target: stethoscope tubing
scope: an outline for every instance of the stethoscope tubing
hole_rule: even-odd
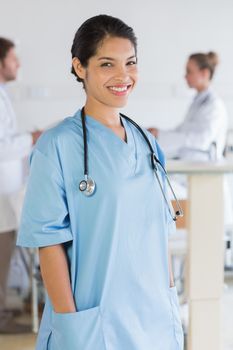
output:
[[[170,214],[175,222],[178,216],[183,216],[183,211],[171,184],[166,170],[163,165],[160,161],[156,156],[152,146],[147,136],[140,126],[133,120],[120,112],[120,116],[127,120],[140,132],[147,144],[150,150],[151,154],[151,164],[157,180],[165,202],[168,208]],[[95,184],[94,180],[89,177],[88,164],[88,148],[86,127],[85,118],[85,111],[83,106],[81,112],[81,116],[83,133],[84,155],[84,180],[80,181],[79,189],[88,196],[92,195],[95,190]],[[163,188],[163,187],[158,175],[158,166],[160,166],[163,172],[168,185],[177,206],[177,210],[175,212],[172,206],[168,200]]]

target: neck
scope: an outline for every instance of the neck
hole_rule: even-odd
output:
[[[85,114],[86,114],[97,120],[104,125],[112,128],[117,127],[121,125],[120,120],[119,112],[117,108],[112,107],[108,106],[102,104],[97,101],[92,101],[94,100],[87,99],[87,100],[84,107],[85,109]]]
[[[207,83],[201,86],[196,89],[198,93],[202,92],[208,89],[210,85],[211,84]]]

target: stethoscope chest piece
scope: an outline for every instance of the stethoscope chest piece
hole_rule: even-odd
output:
[[[83,194],[87,196],[92,196],[90,195],[94,194],[96,186],[95,183],[95,181],[89,177],[88,178],[81,181],[79,185],[79,189]]]

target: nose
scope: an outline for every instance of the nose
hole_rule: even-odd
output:
[[[127,67],[125,65],[121,65],[117,67],[115,78],[121,80],[121,81],[125,81],[128,76]]]

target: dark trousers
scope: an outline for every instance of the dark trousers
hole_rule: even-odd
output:
[[[6,305],[7,284],[10,265],[12,255],[14,251],[15,245],[15,232],[13,231],[9,231],[11,232],[0,233],[0,314],[4,309]]]

